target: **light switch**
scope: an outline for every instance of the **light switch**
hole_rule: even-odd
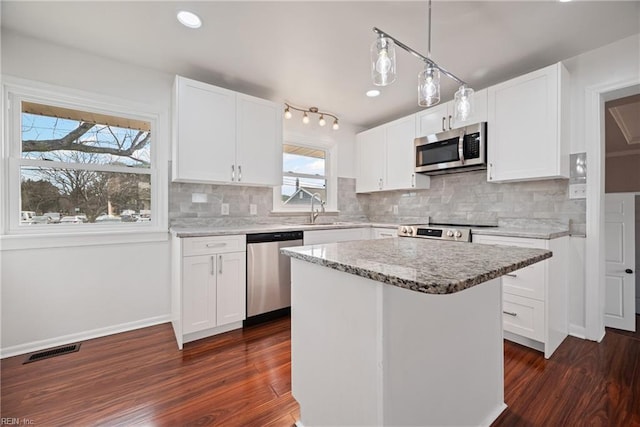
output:
[[[227,203],[222,203],[221,206],[221,215],[229,215],[229,204]]]
[[[255,204],[250,204],[249,207],[250,215],[257,215],[257,205]]]

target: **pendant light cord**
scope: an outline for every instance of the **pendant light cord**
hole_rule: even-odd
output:
[[[431,0],[428,0],[428,35],[427,58],[431,59]]]

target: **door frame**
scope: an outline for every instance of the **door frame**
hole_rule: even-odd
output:
[[[587,87],[585,91],[585,137],[587,161],[590,166],[586,186],[586,240],[585,263],[585,334],[587,339],[600,342],[605,336],[604,317],[605,277],[604,206],[604,174],[605,162],[604,105],[606,101],[624,96],[620,93],[615,96],[613,92],[621,92],[626,89],[630,90],[629,94],[637,93],[637,87],[640,83],[640,77],[626,79]]]

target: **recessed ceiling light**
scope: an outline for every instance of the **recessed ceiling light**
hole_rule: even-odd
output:
[[[201,27],[202,23],[201,19],[195,14],[191,12],[187,11],[179,11],[177,14],[177,20],[181,23],[186,27],[195,29]]]
[[[559,2],[569,2],[572,0],[559,0]]]
[[[380,91],[376,89],[373,89],[366,92],[366,96],[371,97],[376,97],[380,95]]]

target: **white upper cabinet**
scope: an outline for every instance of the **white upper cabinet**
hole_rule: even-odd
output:
[[[361,133],[356,136],[357,147],[358,169],[356,183],[356,193],[417,188],[429,188],[430,180],[428,176],[415,173],[415,156],[414,152],[415,126],[415,115],[411,115],[377,127]]]
[[[251,185],[280,185],[282,149],[282,122],[280,105],[275,103],[189,79],[176,75],[174,90],[173,180],[183,182],[202,182],[235,183]]]
[[[569,177],[569,131],[568,118],[569,96],[569,74],[561,62],[545,68],[488,88],[488,178],[490,182],[531,180]]]
[[[474,93],[474,110],[467,120],[463,121],[455,121],[454,101],[443,103],[422,111],[416,114],[416,128],[415,132],[417,137],[421,137],[453,129],[480,122],[487,121],[487,88]]]
[[[236,110],[236,98],[234,92],[185,78],[176,77],[175,85],[174,114],[173,169],[173,180],[186,181],[213,181],[222,182],[231,180],[231,165],[235,163],[236,128],[235,124]]]
[[[236,163],[238,169],[235,177],[237,182],[270,185],[274,186],[281,185],[282,179],[282,109],[279,104],[243,94],[238,94],[236,103],[237,107],[237,130]]]
[[[386,131],[384,127],[380,126],[360,133],[356,135],[357,167],[356,192],[369,192],[378,191],[382,189],[385,168],[384,163],[384,159],[386,143]]]

